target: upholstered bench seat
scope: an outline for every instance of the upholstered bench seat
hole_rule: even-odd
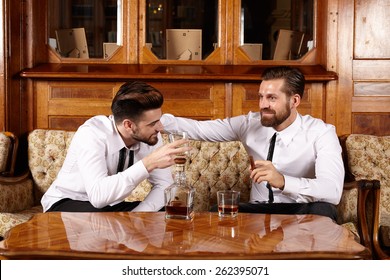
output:
[[[63,163],[74,132],[58,130],[38,129],[31,132],[28,137],[28,161],[31,177],[21,185],[5,186],[6,194],[0,203],[5,206],[1,208],[0,219],[0,235],[4,236],[6,232],[15,225],[28,220],[31,216],[42,211],[39,203],[42,196],[56,177]],[[241,201],[247,202],[250,194],[249,158],[242,144],[238,141],[217,143],[191,140],[190,146],[194,147],[186,164],[186,169],[188,182],[195,188],[195,211],[208,211],[211,205],[216,202],[216,194],[218,190],[227,189],[239,190],[241,194]],[[358,193],[357,188],[344,190],[341,202],[338,207],[339,217],[338,223],[342,224],[354,233],[359,241],[359,236],[357,210],[357,199]],[[126,200],[143,200],[150,190],[151,186],[145,179]],[[166,143],[168,138],[164,134],[163,138]],[[15,193],[10,193],[14,187]],[[13,202],[3,202],[8,199]],[[13,203],[12,207],[6,203]]]

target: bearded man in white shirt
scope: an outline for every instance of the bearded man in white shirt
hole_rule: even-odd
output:
[[[176,117],[166,114],[161,119],[167,131],[184,130],[188,132],[190,138],[216,142],[237,140],[241,141],[249,155],[253,157],[255,166],[251,172],[252,185],[249,203],[240,203],[239,211],[244,212],[289,214],[317,214],[327,216],[336,220],[337,214],[335,205],[339,203],[342,193],[344,177],[344,169],[341,153],[341,148],[334,126],[307,115],[303,116],[298,113],[297,109],[300,104],[304,92],[305,78],[301,71],[295,68],[281,66],[266,69],[263,73],[259,91],[259,112],[250,112],[246,115],[208,121],[197,121],[189,119]],[[276,138],[272,161],[267,159],[271,138],[276,132]]]
[[[127,82],[121,86],[112,102],[112,116],[97,116],[93,117],[80,126],[73,137],[63,165],[57,177],[42,198],[41,202],[45,211],[82,212],[135,211],[158,211],[164,207],[164,189],[173,183],[171,171],[168,167],[174,164],[174,155],[188,151],[191,147],[181,147],[187,140],[182,140],[163,146],[160,131],[164,129],[160,120],[162,113],[163,96],[158,90],[149,85],[142,82]],[[152,189],[143,202],[128,202],[124,199],[129,196],[136,186],[146,178],[152,183]]]

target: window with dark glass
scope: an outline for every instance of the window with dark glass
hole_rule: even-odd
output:
[[[50,0],[48,3],[48,29],[49,43],[53,48],[57,50],[62,57],[87,58],[103,58],[105,48],[111,44],[116,45],[118,36],[117,27],[118,0]]]
[[[218,41],[218,0],[146,0],[146,44],[159,59],[172,59],[193,60],[204,59],[212,53]]]
[[[304,55],[313,45],[313,28],[314,24],[313,20],[314,8],[313,4],[314,0],[264,0],[260,1],[256,0],[241,0],[241,15],[240,22],[241,24],[240,45],[247,47],[258,47],[261,53],[257,59],[267,60],[272,59],[282,60],[289,59],[298,59]]]

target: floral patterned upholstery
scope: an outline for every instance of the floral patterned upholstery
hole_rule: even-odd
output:
[[[35,202],[38,204],[42,196],[47,190],[55,179],[65,159],[66,154],[72,138],[75,132],[74,131],[52,130],[37,129],[30,133],[28,137],[28,163],[34,183],[35,189]]]
[[[379,221],[380,225],[390,227],[390,146],[390,136],[377,136],[357,134],[350,134],[348,137],[346,142],[350,169],[351,173],[355,176],[356,180],[361,180],[365,179],[370,180],[379,180],[381,185],[380,190]],[[389,236],[387,236],[388,240],[384,240],[384,242],[389,242]]]
[[[338,215],[338,224],[340,224],[347,228],[354,233],[357,240],[359,240],[359,234],[357,228],[358,219],[357,210],[357,202],[358,192],[356,188],[352,189],[344,189],[340,203],[337,207]]]

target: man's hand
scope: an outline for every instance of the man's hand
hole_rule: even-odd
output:
[[[276,188],[283,189],[284,187],[285,182],[284,177],[280,172],[278,172],[274,166],[271,161],[259,160],[258,160],[254,162],[254,168],[250,168],[252,169],[251,175],[250,176],[253,182],[259,183],[263,181],[268,181],[271,186]]]
[[[185,153],[191,150],[191,146],[183,146],[190,141],[186,139],[181,139],[165,145],[157,149],[150,154],[144,158],[142,160],[148,172],[150,172],[157,168],[165,168],[170,166],[174,164],[174,159],[176,155]]]

